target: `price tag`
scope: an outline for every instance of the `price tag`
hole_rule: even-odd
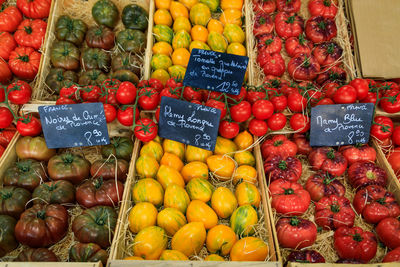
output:
[[[39,106],[39,112],[46,143],[49,148],[60,148],[84,146],[106,145],[110,143],[104,111],[103,104],[101,103],[86,103],[84,104],[59,105]]]
[[[358,104],[321,105],[311,109],[311,115],[310,146],[337,146],[360,143],[367,143],[369,140],[371,124],[372,124],[374,104],[370,103],[362,103]]]

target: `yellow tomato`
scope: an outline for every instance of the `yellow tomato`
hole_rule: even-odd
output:
[[[164,190],[159,182],[151,178],[144,178],[146,179],[141,179],[133,186],[132,193],[132,199],[134,203],[147,202],[149,202],[156,206],[156,207],[160,207],[162,205],[163,201],[164,194]]]
[[[133,247],[132,247],[134,255],[142,257],[147,260],[158,260],[162,252],[166,249],[168,241],[167,236],[165,232],[161,227],[155,226],[150,226],[141,230],[135,237],[133,243]]]
[[[170,73],[171,78],[181,79],[182,81],[185,76],[186,68],[180,65],[174,65],[168,68],[169,75]]]
[[[240,43],[232,43],[228,45],[227,49],[227,53],[242,56],[246,56],[247,54],[246,48]]]
[[[257,184],[257,172],[255,168],[251,166],[247,165],[242,165],[237,168],[235,173],[233,177],[233,183],[236,184],[242,181],[246,181],[253,184]]]
[[[215,19],[210,19],[210,21],[208,23],[207,28],[209,32],[213,31],[221,34],[223,33],[223,24],[219,21]]]
[[[179,48],[175,49],[172,55],[172,61],[174,65],[180,65],[184,67],[187,67],[188,63],[189,63],[190,53],[186,48]]]
[[[156,225],[157,215],[158,214],[157,210],[152,203],[146,202],[142,202],[138,203],[130,210],[128,218],[129,225],[129,229],[135,234],[146,227]]]
[[[254,140],[253,141],[253,136],[246,130],[237,135],[234,140],[234,142],[237,146],[239,150],[243,150],[246,149],[252,145]]]
[[[155,5],[157,9],[169,9],[171,2],[171,0],[155,0]]]
[[[205,203],[199,200],[194,200],[192,201],[191,201],[187,209],[186,214],[187,219],[189,223],[194,222],[202,222],[207,230],[217,225],[218,221],[218,219],[217,215],[211,207],[210,207]]]
[[[204,261],[224,261],[226,260],[222,257],[216,254],[211,254],[207,256],[204,259]]]
[[[235,9],[227,9],[223,11],[220,17],[220,22],[224,24],[224,25],[229,24],[235,24],[241,26],[242,24],[242,14],[241,10]]]
[[[203,26],[199,25],[195,25],[191,30],[191,36],[193,41],[198,40],[196,41],[206,42],[208,37],[208,29]]]
[[[164,189],[165,190],[169,185],[176,184],[182,187],[182,189],[185,185],[185,183],[180,173],[175,169],[171,167],[163,165],[161,165],[157,173],[157,181],[161,184]]]
[[[241,27],[235,24],[226,24],[224,28],[223,34],[224,36],[228,42],[229,43],[243,43],[245,40],[245,34]]]
[[[181,228],[188,223],[184,214],[178,210],[174,208],[165,208],[159,212],[157,218],[157,225],[163,228],[166,232],[168,236],[172,236]]]
[[[235,167],[235,165],[234,160],[227,156],[221,155],[214,155],[207,158],[207,164],[211,172],[220,180],[225,181],[230,180],[233,174]]]
[[[267,258],[269,250],[268,245],[264,241],[259,238],[255,237],[245,237],[236,242],[232,249],[230,253],[230,259],[233,261],[263,261]]]
[[[205,163],[198,161],[194,161],[185,165],[182,169],[181,173],[186,183],[195,178],[201,178],[208,179],[208,167]]]
[[[198,3],[198,0],[179,0],[179,2],[180,2],[186,7],[190,10],[194,5]]]
[[[137,175],[141,178],[153,178],[156,176],[159,166],[158,162],[157,161],[154,157],[147,155],[143,155],[139,156],[135,163]]]
[[[172,42],[172,45],[173,49],[184,48],[189,48],[191,40],[191,36],[190,35],[187,31],[183,30],[178,30],[180,31],[175,32]]]
[[[242,165],[246,165],[255,166],[255,159],[252,153],[251,152],[246,150],[247,151],[243,151],[235,153],[234,158],[235,162],[236,161],[239,166]]]
[[[177,209],[183,213],[185,213],[188,206],[190,202],[190,200],[189,196],[185,190],[185,189],[175,184],[171,184],[166,188],[164,198],[164,207],[169,208],[173,208]]]
[[[229,9],[234,8],[232,9],[237,9],[241,10],[243,6],[243,0],[221,0],[220,5],[223,10]]]
[[[191,200],[199,200],[204,202],[208,202],[211,198],[214,190],[214,186],[207,180],[202,178],[195,178],[191,180],[190,180],[186,186],[186,190]]]
[[[152,140],[153,141],[150,141],[143,146],[140,151],[140,155],[148,155],[154,157],[158,162],[160,161],[162,156],[163,156],[163,150],[161,144],[158,143]]]
[[[189,47],[189,51],[191,52],[194,48],[206,50],[210,50],[210,48],[206,43],[199,41],[195,41],[197,40],[193,41],[192,41]]]
[[[173,20],[177,19],[179,17],[184,17],[188,18],[189,17],[189,13],[187,8],[181,3],[176,1],[172,1],[170,5],[170,9],[169,9],[172,16]]]
[[[151,78],[157,79],[161,81],[164,86],[165,84],[170,78],[169,74],[166,70],[162,69],[157,69],[159,70],[155,70],[151,75]]]
[[[237,199],[239,206],[247,205],[251,205],[256,207],[258,208],[260,203],[261,197],[259,192],[256,186],[250,183],[246,182],[243,182],[236,186],[235,195]]]
[[[188,145],[186,148],[185,154],[185,158],[187,162],[197,161],[206,162],[206,159],[213,154],[212,151],[207,150],[193,146]]]
[[[237,147],[235,143],[232,140],[218,136],[216,142],[214,153],[215,154],[219,155],[230,154],[235,153],[233,152],[237,151]]]
[[[159,24],[163,25],[170,26],[172,25],[172,17],[168,10],[166,9],[158,9],[154,14],[154,22],[157,26]]]
[[[122,260],[145,260],[143,258],[136,256],[128,256],[130,257],[126,257]]]
[[[185,145],[182,143],[175,141],[167,139],[165,139],[163,143],[163,146],[164,152],[168,152],[176,155],[182,160],[184,159],[185,149]]]
[[[176,250],[183,252],[188,257],[195,254],[198,254],[203,247],[204,243],[206,239],[206,231],[203,222],[193,222],[185,225],[180,229],[176,233],[173,237],[171,241],[171,249]]]
[[[214,192],[211,199],[211,205],[213,209],[217,214],[220,218],[225,219],[231,216],[231,215],[236,208],[237,206],[237,201],[235,196],[228,188],[224,187],[218,187]]]
[[[173,31],[176,32],[181,31],[179,30],[184,30],[188,32],[192,31],[191,30],[191,24],[188,18],[186,17],[178,17],[174,22],[173,27]]]
[[[190,21],[191,21],[193,25],[199,25],[206,26],[208,22],[211,17],[211,12],[208,6],[204,4],[200,3],[198,3],[192,7],[190,11]]]
[[[153,45],[152,50],[153,54],[161,54],[169,56],[171,55],[173,51],[172,47],[169,43],[162,41],[160,42],[158,42]]]
[[[176,170],[180,172],[182,169],[184,165],[180,158],[174,154],[167,152],[166,152],[161,159],[160,163],[161,165],[165,165],[176,169]]]
[[[182,252],[175,250],[164,250],[161,255],[159,260],[172,260],[176,261],[181,260],[189,260],[186,255],[185,256]]]
[[[217,225],[208,231],[206,239],[206,244],[207,248],[210,253],[218,253],[224,256],[229,254],[234,244],[236,243],[237,239],[235,232],[228,226],[224,225]]]

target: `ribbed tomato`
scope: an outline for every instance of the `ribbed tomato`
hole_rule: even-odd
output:
[[[342,226],[352,227],[354,223],[355,214],[348,199],[342,196],[330,195],[323,198],[316,203],[315,204],[315,222],[320,226],[324,228],[329,230],[336,229]]]
[[[284,217],[279,219],[276,225],[277,235],[279,243],[282,247],[295,249],[299,249],[310,246],[315,242],[317,234],[317,228],[314,223],[308,220],[296,217]]]
[[[319,171],[311,176],[307,181],[305,185],[305,189],[309,192],[312,200],[314,201],[318,201],[325,196],[333,195],[340,196],[344,196],[346,190],[343,184],[335,177],[323,171]]]

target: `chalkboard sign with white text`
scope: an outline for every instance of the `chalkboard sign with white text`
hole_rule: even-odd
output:
[[[337,146],[360,143],[367,143],[369,140],[371,124],[372,124],[374,104],[370,103],[361,103],[359,104],[349,104],[327,105],[323,105],[317,106],[311,109],[311,115],[310,146]]]
[[[60,148],[84,146],[106,145],[110,143],[104,111],[103,104],[101,103],[87,103],[83,104],[38,106],[39,112],[46,143],[49,148]]]
[[[219,124],[221,111],[218,109],[202,105],[179,100],[168,97],[162,97],[161,102],[159,122],[159,131],[158,133],[160,137],[169,139],[208,150],[213,151],[215,147]]]
[[[192,49],[183,83],[185,86],[189,86],[225,93],[236,95],[240,94],[241,87],[243,82],[249,59],[249,57],[211,51],[212,50]]]

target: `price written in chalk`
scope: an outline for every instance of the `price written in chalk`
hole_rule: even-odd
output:
[[[217,52],[209,50],[193,49],[189,61],[187,69],[183,83],[184,85],[196,87],[204,89],[236,95],[240,93],[241,88],[248,63],[248,57]]]
[[[318,106],[311,109],[311,129],[310,142],[311,146],[335,146],[360,143],[367,143],[369,140],[369,135],[371,126],[374,107],[372,103],[362,103],[364,104],[330,105]]]
[[[88,103],[84,104],[63,105],[49,106],[40,106],[39,111],[46,143],[49,148],[58,148],[84,146],[106,145],[110,143],[108,133],[107,126],[105,118],[103,105],[100,103]]]
[[[213,151],[214,150],[218,131],[220,115],[221,110],[214,108],[178,100],[164,96],[161,101],[159,127],[159,136],[165,138],[177,141],[186,144]]]

